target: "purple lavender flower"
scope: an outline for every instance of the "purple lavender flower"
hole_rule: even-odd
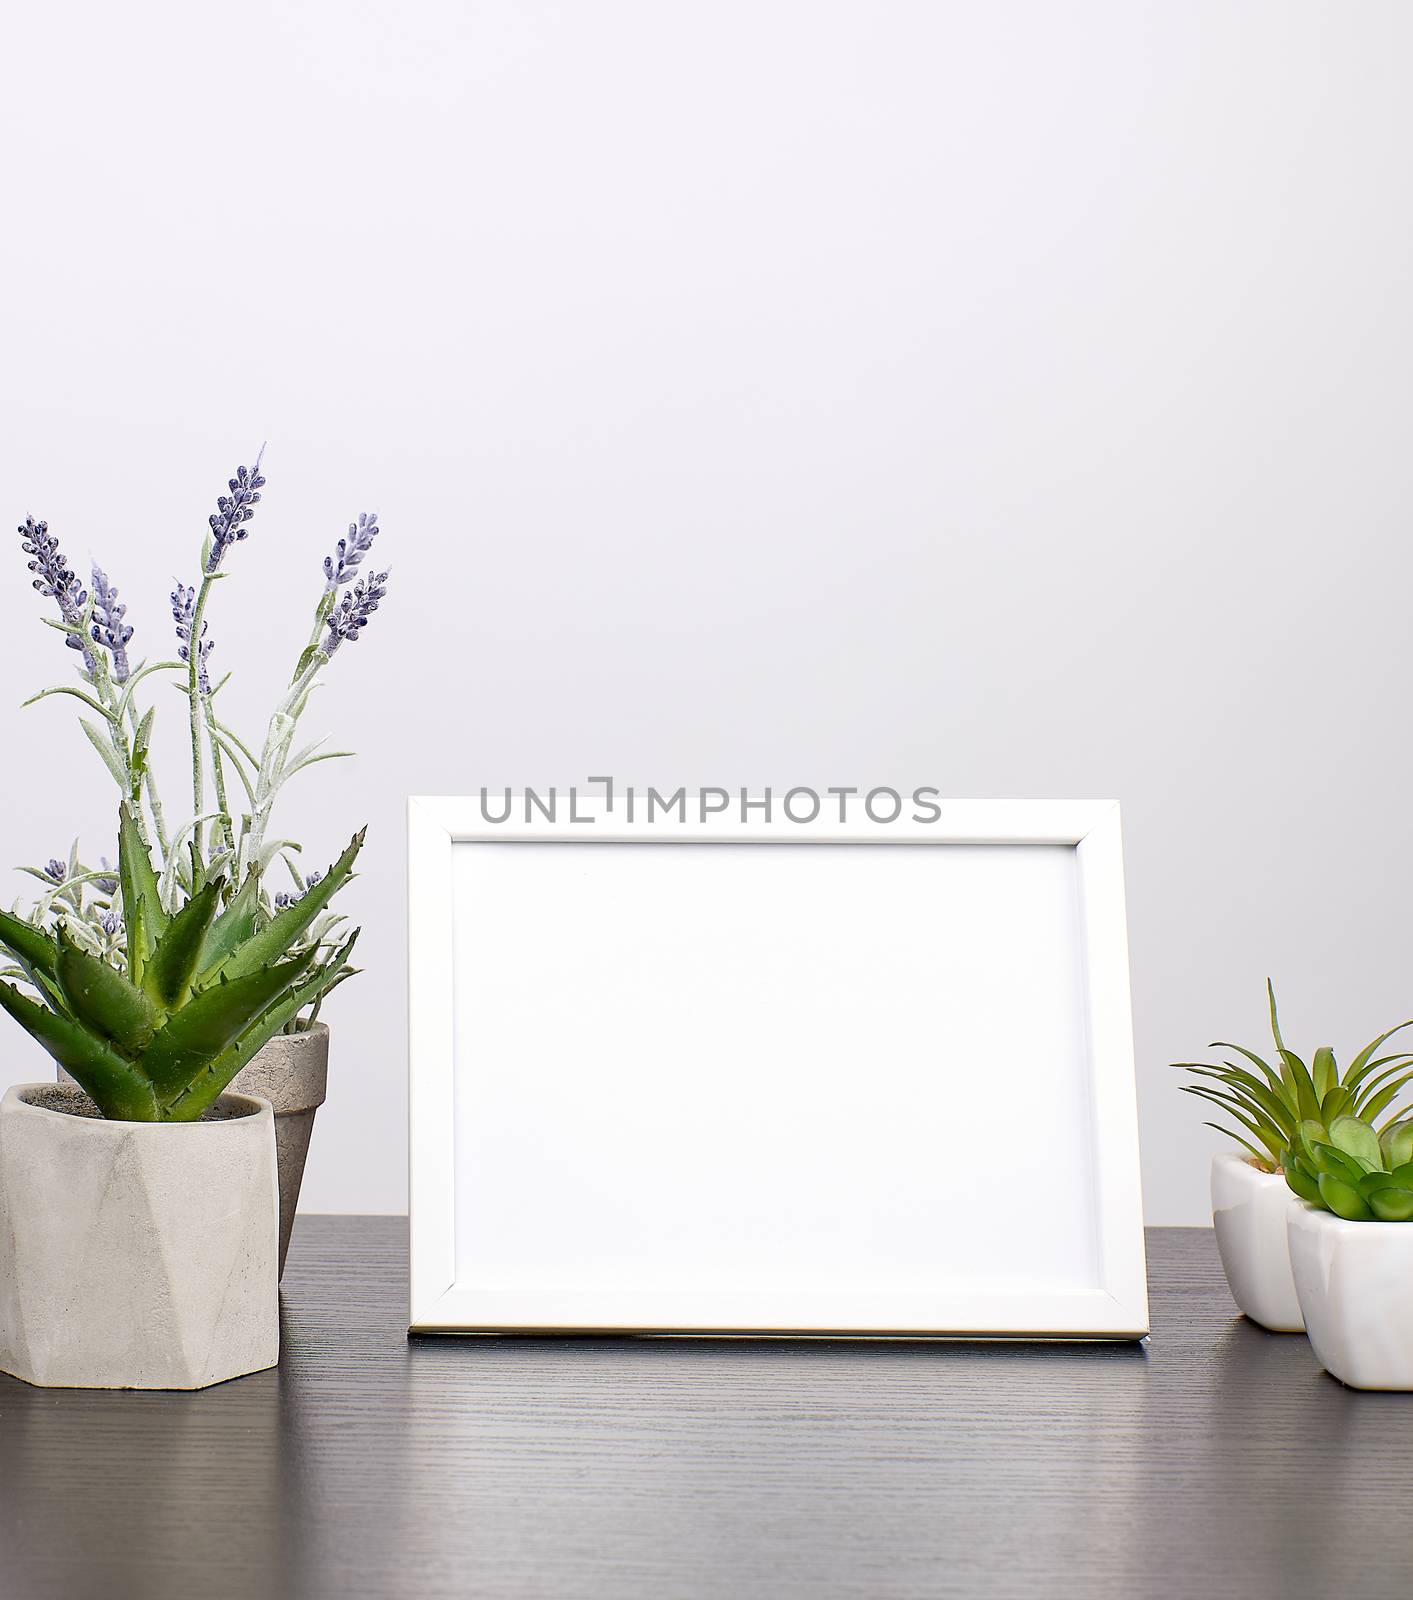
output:
[[[374,541],[380,531],[376,515],[360,513],[357,523],[349,525],[347,539],[339,539],[336,555],[325,558],[326,594],[350,581],[366,555],[370,552]]]
[[[117,892],[119,886],[117,878],[112,876],[94,878],[95,887],[102,892],[111,896]],[[101,857],[100,864],[106,873],[110,868],[110,864],[106,857]]]
[[[87,597],[72,570],[68,568],[55,536],[49,534],[47,523],[28,517],[19,528],[23,551],[31,557],[27,567],[34,573],[33,587],[46,597],[55,599],[63,621],[73,628],[82,628]],[[65,640],[68,647],[82,652],[88,674],[91,678],[96,670],[96,661],[81,633],[70,633]]]
[[[56,884],[63,884],[68,878],[68,869],[66,863],[56,858],[51,858],[46,864],[43,870],[48,877]]]
[[[368,620],[386,594],[388,572],[384,571],[359,580],[353,588],[346,590],[331,612],[327,623],[329,631],[322,648],[326,657],[331,657],[344,640],[355,642]]]
[[[104,933],[111,938],[115,938],[123,931],[123,922],[121,917],[116,911],[110,910],[102,915],[100,919],[100,925]]]
[[[91,638],[112,653],[114,679],[119,684],[125,683],[129,676],[129,666],[126,647],[133,635],[133,628],[125,623],[126,604],[119,602],[117,586],[111,584],[103,570],[94,562],[92,573],[94,602]]]
[[[178,657],[184,662],[190,662],[191,635],[196,599],[196,588],[178,582],[170,597],[176,635],[179,641]],[[209,694],[210,690],[207,661],[215,641],[206,639],[209,623],[203,618],[197,649],[198,684],[201,694]]]
[[[322,880],[323,873],[316,869],[303,878],[303,890],[298,892],[280,891],[275,894],[273,903],[276,910],[285,909],[301,900],[307,892]]]
[[[243,526],[253,518],[255,505],[262,499],[259,492],[267,480],[260,474],[260,463],[263,453],[263,446],[252,467],[239,466],[235,477],[228,481],[230,495],[218,497],[218,512],[210,517],[211,547],[206,567],[207,574],[215,573],[228,546],[247,537],[249,529]]]

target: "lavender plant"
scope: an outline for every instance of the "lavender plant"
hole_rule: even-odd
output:
[[[211,516],[193,583],[177,581],[171,597],[176,659],[130,662],[134,632],[117,587],[95,562],[86,591],[44,523],[28,518],[19,530],[36,591],[56,604],[57,616],[44,619],[79,657],[79,682],[47,687],[25,704],[61,694],[83,705],[80,726],[119,790],[117,867],[84,865],[77,848],[28,872],[44,886],[36,901],[0,914],[0,1004],[67,1069],[108,1118],[184,1122],[197,1118],[274,1033],[309,1026],[327,994],[356,971],[349,963],[358,935],[330,905],[350,877],[365,834],[360,830],[326,872],[300,872],[297,841],[269,837],[272,808],[284,784],[299,771],[349,752],[324,750],[322,739],[295,749],[295,733],[319,677],[343,642],[356,640],[387,593],[387,571],[358,575],[380,531],[375,518],[362,514],[323,565],[324,579],[310,634],[266,729],[259,754],[228,725],[217,704],[228,677],[212,682],[208,606],[230,549],[247,538],[265,483],[260,458],[239,468]],[[155,705],[139,703],[139,691],[174,673],[186,695],[191,767],[191,816],[169,831],[150,757]],[[278,861],[287,869],[295,888],[270,891],[266,879]]]

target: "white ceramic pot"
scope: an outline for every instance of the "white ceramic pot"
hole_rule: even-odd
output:
[[[1216,1238],[1230,1290],[1240,1310],[1252,1320],[1273,1332],[1301,1332],[1305,1327],[1293,1277],[1287,1238],[1287,1221],[1291,1209],[1301,1204],[1281,1175],[1262,1173],[1247,1159],[1229,1151],[1214,1156],[1211,1172],[1211,1197]]]
[[[1353,1388],[1380,1390],[1413,1390],[1413,1223],[1350,1222],[1299,1201],[1288,1214],[1289,1247],[1297,1291],[1314,1355],[1326,1371]]]
[[[0,1369],[36,1385],[91,1388],[195,1389],[273,1366],[278,1362],[278,1197],[273,1113],[267,1101],[227,1093],[198,1121],[187,1125],[104,1121],[80,1089],[63,1083],[13,1086],[0,1101]]]

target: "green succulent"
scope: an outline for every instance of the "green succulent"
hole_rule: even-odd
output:
[[[196,1120],[264,1044],[347,976],[357,931],[333,947],[322,943],[311,927],[349,877],[364,836],[360,831],[330,870],[298,899],[276,911],[268,908],[253,872],[235,889],[220,875],[200,883],[170,914],[132,811],[124,803],[120,812],[118,879],[125,935],[123,971],[80,946],[61,920],[53,933],[0,911],[0,947],[10,955],[41,998],[32,999],[11,983],[0,983],[0,1003],[75,1079],[107,1118],[144,1122]]]
[[[1366,1119],[1343,1114],[1326,1126],[1315,1120],[1301,1121],[1296,1139],[1286,1153],[1283,1165],[1287,1184],[1299,1197],[1348,1221],[1408,1222],[1413,1219],[1413,1120],[1396,1121],[1378,1133]]]
[[[1332,1048],[1317,1048],[1309,1065],[1283,1044],[1273,986],[1268,978],[1270,1020],[1278,1067],[1239,1045],[1216,1040],[1211,1048],[1234,1051],[1249,1067],[1234,1062],[1173,1064],[1204,1081],[1183,1086],[1183,1090],[1219,1107],[1225,1117],[1245,1131],[1214,1122],[1205,1124],[1231,1137],[1248,1150],[1265,1171],[1282,1171],[1288,1150],[1299,1145],[1301,1129],[1307,1125],[1320,1130],[1320,1140],[1329,1143],[1325,1131],[1344,1121],[1373,1124],[1413,1078],[1413,1053],[1375,1054],[1388,1039],[1413,1023],[1407,1020],[1372,1040],[1341,1073]]]

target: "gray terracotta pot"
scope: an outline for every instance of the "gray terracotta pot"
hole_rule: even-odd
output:
[[[312,1027],[293,1034],[281,1034],[270,1040],[232,1081],[227,1092],[267,1099],[273,1108],[279,1187],[279,1273],[282,1278],[316,1112],[326,1097],[329,1028],[318,1021]],[[62,1068],[57,1071],[60,1082],[74,1082]]]
[[[329,1028],[318,1021],[312,1027],[293,1034],[281,1034],[270,1040],[232,1081],[229,1092],[260,1097],[270,1101],[274,1112],[280,1203],[279,1273],[283,1274],[316,1112],[326,1098]]]
[[[0,1101],[0,1369],[33,1384],[54,1387],[157,1389],[196,1389],[274,1366],[279,1356],[277,1188],[272,1110],[265,1101],[227,1093],[198,1121],[179,1125],[104,1120],[77,1085],[48,1083],[13,1086]]]

